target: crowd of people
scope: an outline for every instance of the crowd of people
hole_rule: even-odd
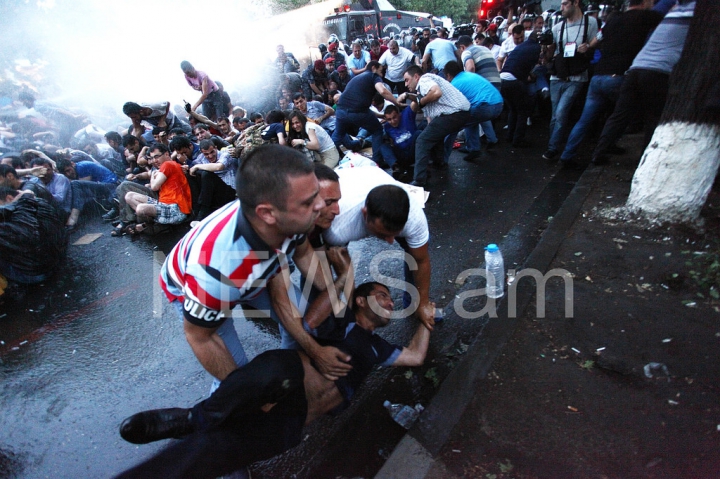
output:
[[[476,162],[502,139],[516,147],[529,147],[525,137],[536,102],[551,101],[550,142],[537,157],[575,169],[581,143],[604,112],[609,113],[591,160],[600,165],[619,148],[615,144],[638,111],[649,141],[665,101],[669,76],[681,53],[695,2],[630,0],[628,9],[599,19],[595,8],[582,9],[581,0],[563,0],[558,14],[485,21],[454,39],[446,28],[416,30],[393,38],[354,41],[345,49],[334,35],[303,71],[294,55],[278,45],[274,64],[279,81],[271,111],[249,113],[232,102],[220,83],[185,60],[180,66],[188,85],[200,94],[195,102],[173,110],[169,102],[151,104],[125,103],[121,109],[131,122],[126,131],[104,133],[104,143],[87,127],[71,137],[69,148],[23,148],[20,154],[5,154],[0,165],[1,234],[28,201],[43,228],[52,227],[59,245],[94,205],[104,209],[113,237],[161,232],[170,225],[190,223],[191,229],[170,252],[161,272],[161,286],[180,318],[192,351],[214,380],[212,397],[192,408],[146,411],[125,420],[120,434],[130,442],[143,443],[171,437],[188,438],[127,473],[123,477],[174,476],[215,477],[296,446],[302,426],[322,414],[345,406],[373,365],[417,365],[423,362],[434,322],[434,305],[430,300],[429,228],[422,207],[407,186],[428,187],[429,168],[447,168],[450,154],[463,137],[466,162]],[[417,265],[405,274],[410,288],[403,297],[404,312],[420,320],[409,347],[388,344],[373,332],[388,323],[392,306],[386,286],[375,282],[355,287],[347,243],[370,236],[401,245]],[[263,312],[278,323],[284,351],[261,355],[249,363],[234,327],[231,310],[235,307]],[[23,273],[2,245],[0,272],[10,279],[29,282],[41,276]],[[374,166],[344,169],[341,159],[349,152],[365,152]],[[287,280],[292,263],[302,273],[304,290]],[[572,106],[585,99],[580,119],[573,124]],[[4,130],[3,141],[18,144],[15,132]],[[338,300],[348,306],[338,313]],[[247,452],[229,455],[231,448]]]

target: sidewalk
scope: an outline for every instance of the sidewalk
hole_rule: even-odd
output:
[[[398,445],[376,478],[554,478],[603,477],[607,478],[720,477],[720,305],[708,285],[719,278],[713,268],[720,270],[719,240],[720,222],[720,194],[713,192],[703,213],[706,220],[703,233],[684,227],[653,227],[609,215],[606,209],[624,205],[639,155],[636,136],[623,140],[629,151],[605,167],[588,167],[523,267],[545,272],[559,267],[573,274],[573,316],[566,319],[563,280],[547,281],[545,318],[537,317],[534,281],[526,277],[518,283],[518,319],[507,318],[507,299],[500,306],[498,319],[492,319],[443,384],[421,419]],[[646,378],[644,367],[652,362],[663,363],[669,376],[661,366]]]

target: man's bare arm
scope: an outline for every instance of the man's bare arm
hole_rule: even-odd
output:
[[[417,248],[409,248],[409,254],[414,258],[417,263],[418,269],[413,273],[413,277],[420,296],[420,303],[416,315],[429,330],[433,330],[434,320],[434,306],[429,299],[429,294],[431,271],[431,266],[427,242],[425,245]]]
[[[336,348],[328,346],[320,346],[304,329],[302,323],[302,316],[289,299],[286,282],[289,281],[289,274],[278,274],[267,283],[273,307],[283,326],[309,356],[314,360],[318,370],[328,379],[333,381],[347,374],[352,367],[347,362],[351,360],[349,356]]]
[[[417,328],[415,333],[408,347],[403,348],[400,355],[393,364],[393,366],[419,366],[423,364],[426,356],[429,345],[430,331],[426,328],[424,324],[420,323]]]

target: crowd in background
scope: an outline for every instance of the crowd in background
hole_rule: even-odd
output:
[[[625,12],[600,12],[596,6],[583,6],[580,0],[563,0],[560,10],[539,15],[529,12],[454,29],[436,28],[412,29],[392,37],[355,39],[346,46],[333,34],[304,68],[294,55],[278,44],[275,59],[268,65],[277,81],[269,83],[260,111],[249,111],[233,102],[220,81],[185,60],[180,66],[189,87],[198,92],[194,103],[125,103],[121,108],[130,123],[114,131],[102,131],[77,114],[37,100],[28,88],[16,92],[13,98],[2,97],[0,131],[2,162],[0,166],[0,273],[9,280],[27,284],[44,280],[60,263],[67,237],[84,215],[99,214],[112,225],[112,236],[162,233],[173,225],[198,222],[237,197],[235,172],[245,156],[262,144],[278,144],[301,151],[310,161],[336,168],[348,153],[362,152],[400,181],[428,188],[427,167],[447,168],[450,151],[460,146],[466,161],[475,162],[502,140],[516,147],[535,147],[545,161],[576,169],[583,139],[592,132],[600,132],[599,144],[589,156],[598,165],[620,150],[615,143],[629,126],[642,125],[648,142],[664,106],[669,75],[680,57],[694,5],[693,1],[658,0],[630,0]],[[546,148],[528,143],[525,136],[539,106],[551,104],[550,139]]]

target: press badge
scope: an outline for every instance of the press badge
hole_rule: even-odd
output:
[[[564,57],[574,57],[576,52],[577,44],[574,42],[569,42],[565,44],[564,53]]]

